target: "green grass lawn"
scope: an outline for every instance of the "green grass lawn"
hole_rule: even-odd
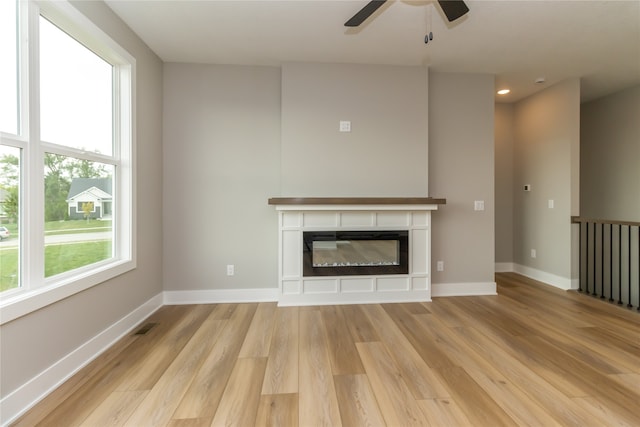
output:
[[[16,247],[11,248],[0,249],[0,292],[17,287],[17,273],[18,255],[18,251]]]
[[[54,234],[63,234],[71,232],[75,234],[84,232],[105,231],[111,230],[112,222],[111,220],[79,220],[59,221],[45,222],[45,234],[49,235]]]
[[[110,258],[112,255],[112,241],[91,241],[77,243],[57,245],[47,245],[45,248],[45,277],[49,277],[64,272]]]
[[[45,246],[45,277],[48,277],[107,259],[111,257],[112,253],[112,241],[91,241],[87,242],[71,243]],[[0,249],[0,292],[6,290],[17,287],[18,255],[17,247]]]

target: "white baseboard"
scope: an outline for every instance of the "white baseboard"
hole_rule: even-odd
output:
[[[213,303],[271,302],[279,302],[278,306],[307,305],[293,297],[279,294],[279,290],[275,288],[268,288],[264,289],[236,289],[177,291],[164,291],[163,296],[164,305],[208,304]],[[414,298],[407,296],[406,292],[399,293],[385,292],[378,296],[364,295],[356,292],[351,299],[349,294],[341,294],[340,298],[335,298],[333,294],[319,295],[312,301],[312,305],[341,304],[360,304],[392,302],[428,301],[428,293],[418,295]],[[432,284],[431,297],[450,296],[496,295],[496,282],[469,282],[467,283],[454,283]]]
[[[560,276],[540,270],[530,267],[514,263],[495,263],[495,273],[506,272],[515,272],[524,276],[564,290],[578,289],[579,285],[579,279],[572,279]]]
[[[464,283],[442,283],[432,284],[432,291],[431,293],[432,297],[466,296],[491,295],[497,295],[496,286],[496,282],[466,282]]]
[[[517,273],[530,278],[550,285],[564,290],[577,289],[578,284],[578,280],[564,277],[526,266],[515,263],[513,271]]]
[[[495,271],[496,273],[505,272],[514,272],[515,270],[515,264],[511,262],[501,262],[499,263],[495,263]]]
[[[165,291],[163,294],[163,303],[166,305],[206,304],[217,303],[236,303],[259,302],[274,302],[278,301],[278,288],[259,288],[257,289],[230,289],[208,290],[174,291]]]
[[[145,319],[162,306],[162,294],[158,294],[106,329],[64,357],[0,400],[0,425],[5,426],[14,421],[59,386],[133,329]]]
[[[361,304],[397,303],[418,302],[427,302],[431,301],[430,296],[428,291],[418,291],[414,290],[409,292],[405,291],[362,292],[321,293],[311,295],[309,294],[297,294],[281,295],[278,303],[278,307],[297,306],[332,305]]]

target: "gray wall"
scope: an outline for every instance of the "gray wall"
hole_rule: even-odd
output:
[[[420,67],[356,66],[333,64],[285,64],[282,71],[278,68],[166,64],[164,87],[164,198],[164,285],[166,290],[277,288],[277,215],[273,206],[266,205],[268,198],[281,195],[310,196],[427,195],[427,70]],[[352,120],[352,133],[338,133],[339,120]],[[226,276],[226,264],[235,264],[235,276]]]
[[[137,126],[136,130],[137,146],[137,269],[1,326],[0,358],[1,362],[0,397],[5,397],[39,373],[107,328],[162,291],[161,261],[162,235],[161,155],[162,81],[162,65],[158,57],[148,49],[130,29],[101,2],[73,2],[75,6],[135,57],[137,62]]]
[[[581,105],[581,139],[580,176],[581,182],[580,215],[589,218],[616,220],[640,221],[640,85],[585,104]]]
[[[191,290],[277,287],[277,216],[273,207],[267,204],[267,199],[280,194],[280,69],[271,67],[218,66],[179,64],[165,64],[164,75],[164,269],[164,286],[166,290]],[[226,264],[235,264],[235,276],[226,276]]]
[[[455,74],[429,73],[429,171],[430,193],[438,197],[446,197],[448,203],[432,215],[432,283],[494,282],[494,80],[494,76],[481,74]],[[474,211],[475,200],[484,200],[485,211]],[[445,262],[445,271],[436,272],[435,264],[439,259]]]
[[[410,67],[332,64],[296,64],[284,64],[282,71],[282,196],[428,196],[427,73],[424,67]],[[348,133],[339,132],[340,120],[351,120],[352,131]]]
[[[572,266],[572,229],[569,218],[579,212],[579,160],[580,84],[578,79],[569,79],[546,89],[516,104],[515,108],[514,239],[514,261],[519,265],[552,275],[563,280],[565,284],[573,277]],[[531,192],[522,191],[525,184],[531,184]],[[531,249],[536,249],[537,258],[531,258]],[[547,202],[554,199],[554,208],[550,209]]]
[[[164,109],[164,288],[168,291],[269,288],[277,288],[277,213],[266,201],[272,196],[423,196],[446,197],[448,202],[434,218],[433,256],[446,262],[445,272],[433,277],[437,282],[494,282],[493,113],[493,77],[485,75],[440,75],[428,86],[437,89],[435,97],[427,89],[427,72],[424,68],[327,64],[285,64],[282,70],[266,67],[214,66],[189,64],[165,64]],[[352,120],[352,133],[338,133],[339,120]],[[473,212],[473,200],[485,200],[485,212]],[[226,264],[235,264],[236,276],[226,276]],[[434,138],[435,156],[429,155],[427,139]],[[429,192],[427,180],[436,179]],[[437,105],[434,115],[428,113]]]
[[[496,263],[513,263],[514,242],[513,238],[514,182],[514,104],[495,104],[495,211],[495,236],[496,240],[495,257]],[[510,266],[504,266],[508,271]]]

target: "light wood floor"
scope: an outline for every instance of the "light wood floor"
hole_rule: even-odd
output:
[[[497,275],[499,296],[437,298],[430,303],[277,308],[274,303],[165,306],[144,323],[157,323],[146,335],[128,335],[26,414],[15,425],[76,426],[206,426],[213,425],[336,426],[381,425],[494,426],[511,425],[544,426],[640,426],[640,314],[572,292],[564,292],[512,274]]]

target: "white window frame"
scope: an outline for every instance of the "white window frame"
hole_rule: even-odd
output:
[[[2,144],[22,149],[20,165],[20,267],[21,287],[0,293],[0,325],[6,323],[136,268],[135,143],[135,92],[136,70],[135,59],[85,16],[65,0],[24,0],[19,3],[21,24],[20,39],[27,42],[20,43],[21,94],[20,136],[2,134]],[[112,157],[40,141],[39,124],[39,81],[38,22],[41,14],[112,65],[114,69],[114,150]],[[106,260],[46,278],[44,278],[44,156],[45,152],[114,165],[113,187],[114,191],[113,257]]]

